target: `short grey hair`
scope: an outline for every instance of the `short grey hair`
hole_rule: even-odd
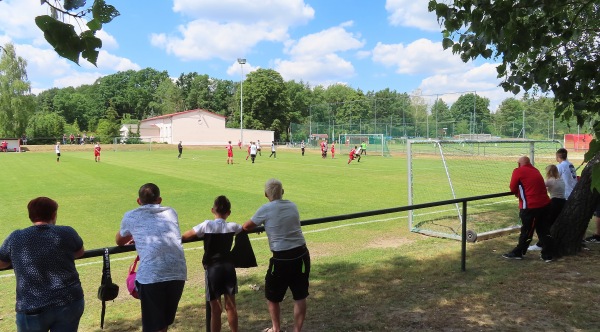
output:
[[[267,181],[265,185],[265,193],[267,196],[271,201],[281,199],[283,194],[283,189],[281,181],[273,178],[268,180]]]

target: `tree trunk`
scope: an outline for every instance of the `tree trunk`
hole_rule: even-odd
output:
[[[587,164],[581,174],[580,178],[568,199],[561,213],[558,217],[551,229],[551,234],[555,241],[556,256],[571,255],[578,253],[581,249],[581,243],[593,213],[600,202],[600,195],[597,190],[591,190],[592,178],[592,169],[600,163],[600,153],[597,153]]]

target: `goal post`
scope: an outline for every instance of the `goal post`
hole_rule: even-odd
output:
[[[367,151],[369,155],[389,156],[389,149],[387,145],[386,139],[383,134],[340,134],[338,137],[338,141],[339,151],[348,153],[355,146],[361,146],[361,144],[366,143],[367,145]]]
[[[563,146],[559,141],[502,140],[408,140],[407,145],[408,179],[408,205],[412,205],[459,198],[507,192],[512,172],[520,156],[529,156],[535,166],[542,172],[547,165],[556,163],[555,156],[556,150]],[[470,202],[468,206],[467,227],[474,234],[484,234],[505,233],[506,229],[517,228],[519,224],[518,209],[518,200],[513,195]],[[455,239],[461,239],[462,219],[462,208],[457,204],[408,211],[409,227],[411,231],[433,236]]]

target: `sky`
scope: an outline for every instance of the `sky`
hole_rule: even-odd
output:
[[[167,72],[175,79],[183,73],[197,72],[214,78],[238,81],[249,72],[262,68],[277,70],[285,80],[304,81],[312,86],[342,84],[364,91],[392,90],[410,93],[417,91],[426,96],[444,95],[447,102],[451,103],[460,95],[448,93],[475,92],[490,99],[493,112],[503,99],[513,96],[497,86],[501,82],[496,76],[497,62],[480,60],[467,63],[441,46],[441,29],[434,14],[427,12],[428,0],[182,0],[123,1],[108,0],[121,14],[96,34],[103,42],[96,67],[81,59],[79,65],[59,57],[45,40],[34,22],[35,16],[49,14],[48,6],[41,6],[39,0],[1,0],[0,5],[0,44],[14,43],[17,54],[26,60],[28,77],[34,94],[55,87],[60,88],[93,83],[97,78],[121,71],[149,68]],[[246,65],[239,65],[237,58],[246,58]],[[86,24],[70,21],[77,28]]]

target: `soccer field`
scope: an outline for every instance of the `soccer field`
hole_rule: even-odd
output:
[[[4,174],[0,191],[3,203],[0,236],[2,242],[12,230],[30,226],[26,206],[29,200],[38,196],[49,196],[59,203],[57,224],[69,225],[75,228],[83,238],[86,250],[114,246],[114,239],[124,212],[136,208],[137,189],[144,183],[153,182],[160,187],[164,205],[173,207],[178,213],[182,232],[206,219],[212,218],[210,211],[214,198],[218,195],[227,195],[232,203],[232,214],[228,220],[241,223],[249,219],[259,206],[267,202],[264,196],[264,182],[273,176],[283,182],[286,198],[298,204],[302,220],[406,205],[406,159],[399,157],[363,156],[360,163],[355,161],[348,165],[346,155],[336,155],[336,159],[322,159],[318,151],[308,150],[303,158],[299,149],[279,148],[276,159],[269,157],[270,151],[257,156],[255,164],[245,160],[245,150],[234,150],[234,165],[226,165],[226,152],[224,148],[185,149],[181,159],[177,159],[177,150],[168,146],[147,151],[115,151],[105,145],[100,163],[94,162],[92,151],[74,151],[82,148],[65,146],[59,163],[53,151],[0,154],[0,161]],[[405,214],[395,214],[305,227],[306,240],[317,248],[323,246],[337,254],[349,254],[348,250],[339,248],[355,241],[377,237],[393,230],[407,231]],[[122,288],[117,300],[108,304],[107,323],[109,330],[117,331],[130,328],[114,324],[115,320],[125,320],[127,326],[139,326],[139,304],[128,296],[123,283],[132,253],[111,256],[113,278]],[[205,317],[202,308],[203,277],[200,259],[202,254],[200,242],[185,244],[188,261],[188,280],[180,308],[192,308],[194,314],[190,317],[181,310],[183,316],[192,320]],[[100,282],[101,270],[100,257],[77,261],[86,297],[86,307],[80,331],[94,330],[98,327],[99,304],[95,292]],[[14,330],[14,278],[11,271],[0,272],[0,330]],[[263,233],[252,237],[260,268],[238,272],[240,287],[250,282],[260,284],[264,265],[268,259],[268,246]],[[184,319],[174,331],[194,331],[199,330]],[[252,298],[262,307],[263,296]]]

